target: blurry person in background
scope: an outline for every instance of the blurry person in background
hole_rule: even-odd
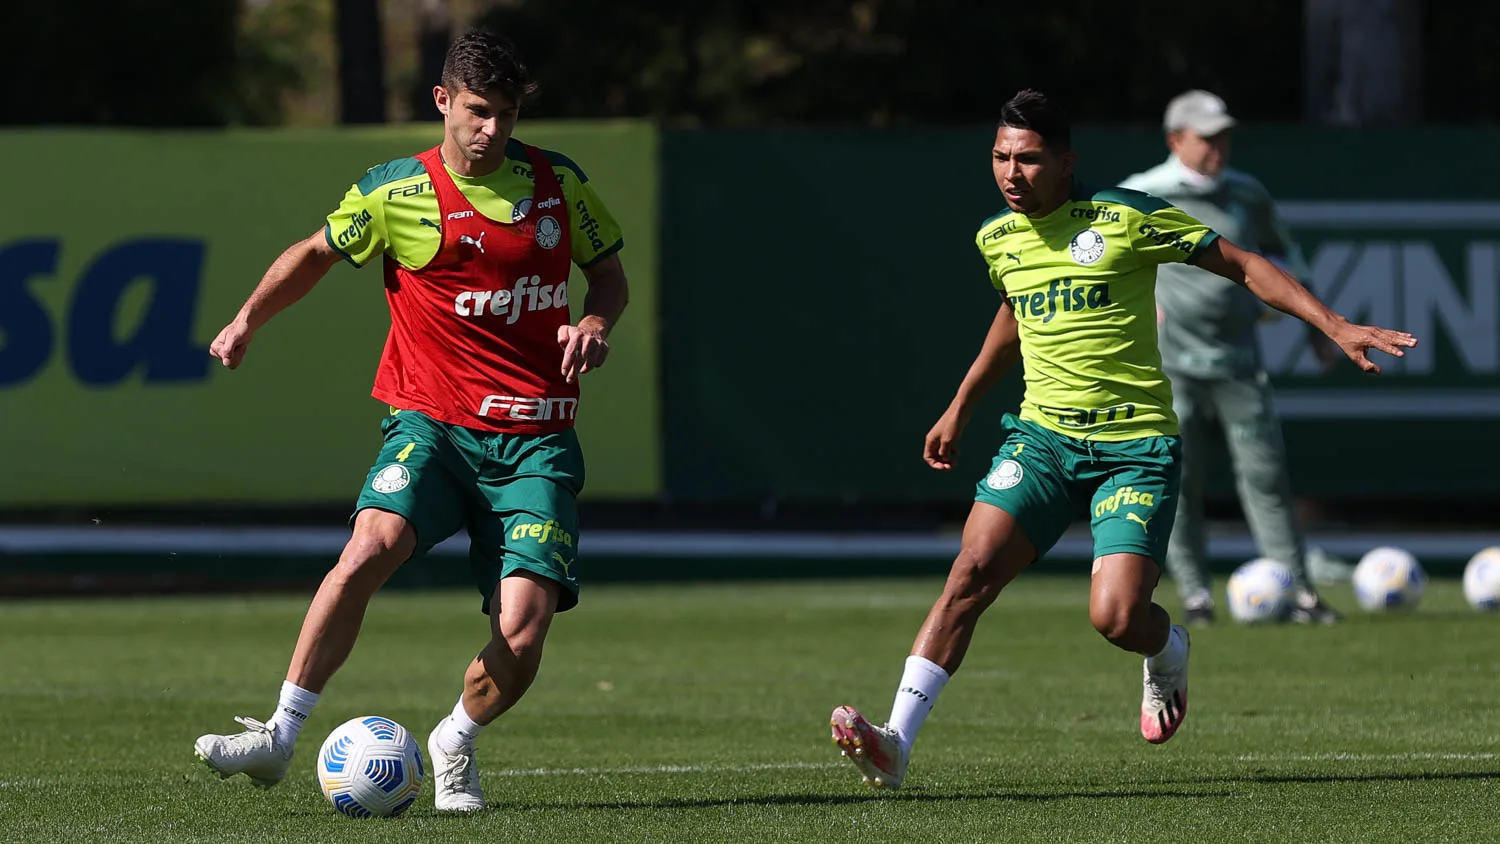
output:
[[[1306,545],[1295,510],[1279,422],[1257,340],[1256,324],[1278,315],[1242,285],[1184,261],[1160,266],[1157,279],[1159,338],[1163,368],[1171,379],[1184,450],[1181,486],[1175,525],[1167,550],[1166,567],[1177,585],[1188,624],[1210,624],[1215,618],[1208,570],[1204,480],[1217,422],[1229,452],[1241,504],[1260,555],[1286,563],[1294,574],[1293,622],[1333,624],[1342,617],[1319,597],[1308,575]],[[1247,250],[1256,251],[1305,284],[1311,273],[1266,187],[1249,174],[1230,168],[1231,134],[1236,122],[1219,96],[1203,90],[1189,90],[1169,101],[1163,122],[1170,156],[1160,165],[1127,178],[1121,185],[1165,200]],[[1309,342],[1326,370],[1343,356],[1319,331],[1309,330]]]

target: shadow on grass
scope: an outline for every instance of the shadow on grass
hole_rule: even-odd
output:
[[[665,798],[657,800],[619,800],[500,803],[487,811],[471,815],[414,813],[425,821],[437,818],[448,820],[477,819],[494,813],[590,810],[631,810],[698,809],[729,807],[830,806],[855,805],[876,802],[901,803],[955,803],[989,801],[1003,801],[1021,803],[1044,803],[1066,800],[1178,800],[1233,799],[1245,796],[1237,791],[1188,788],[1176,790],[1069,790],[1053,792],[1012,792],[996,790],[960,792],[930,791],[919,788],[890,792],[874,792],[855,794],[782,794],[696,799],[686,798]],[[1367,774],[1285,774],[1263,773],[1226,777],[1205,777],[1171,782],[1186,785],[1217,783],[1297,784],[1374,782],[1500,780],[1500,771],[1476,772],[1391,772]],[[293,816],[322,816],[328,812],[294,810],[286,814]]]
[[[509,806],[505,808],[515,811],[542,811],[588,809],[634,810],[639,809],[685,809],[746,806],[831,806],[860,804],[872,802],[952,803],[974,801],[1004,801],[1034,803],[1076,799],[1222,799],[1242,796],[1233,791],[1188,790],[1175,791],[1114,790],[1064,791],[1045,793],[1025,793],[998,791],[968,792],[946,792],[914,790],[841,795],[783,794],[703,799],[687,799],[669,798],[659,800],[566,802]]]
[[[1317,773],[1307,774],[1288,774],[1261,772],[1232,776],[1215,777],[1209,776],[1185,780],[1172,780],[1168,782],[1183,784],[1228,783],[1299,784],[1427,781],[1500,780],[1500,771],[1481,771],[1477,772],[1398,772],[1334,774]]]

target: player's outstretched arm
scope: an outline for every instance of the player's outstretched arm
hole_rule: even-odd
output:
[[[268,269],[255,289],[235,317],[218,335],[210,346],[210,353],[225,366],[234,369],[240,365],[255,331],[275,315],[301,298],[343,257],[328,244],[324,233],[321,229],[310,237],[287,248]]]
[[[926,436],[924,447],[924,460],[930,467],[941,470],[951,469],[958,452],[957,443],[979,400],[1021,357],[1018,325],[1009,301],[1002,301],[978,355],[966,374],[954,398],[942,416]]]
[[[607,337],[628,303],[629,294],[628,285],[622,263],[616,253],[584,269],[588,285],[582,316],[576,326],[566,325],[560,327],[557,340],[563,351],[562,373],[567,383],[574,383],[580,375],[602,366],[609,353]]]
[[[1379,374],[1381,368],[1368,358],[1368,350],[1377,349],[1397,357],[1404,357],[1404,349],[1417,345],[1417,339],[1409,333],[1377,327],[1354,324],[1328,308],[1295,279],[1262,256],[1242,249],[1220,236],[1195,256],[1196,265],[1247,287],[1253,294],[1272,307],[1303,320],[1324,334],[1364,371]]]
[[[1280,222],[1278,217],[1274,227],[1273,245],[1277,248],[1276,252],[1263,250],[1259,253],[1278,268],[1300,282],[1309,276],[1310,271],[1301,255],[1300,250],[1285,232],[1285,224]],[[1310,324],[1305,324],[1308,347],[1312,350],[1324,374],[1330,371],[1344,358],[1342,350],[1320,331]],[[1281,318],[1280,312],[1267,311],[1262,319],[1269,322]]]

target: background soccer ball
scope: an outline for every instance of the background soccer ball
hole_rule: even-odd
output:
[[[1378,547],[1366,553],[1355,567],[1352,578],[1356,599],[1363,609],[1376,612],[1400,608],[1413,608],[1418,604],[1422,596],[1427,578],[1422,568],[1414,556],[1403,549],[1392,547]]]
[[[318,755],[317,772],[322,793],[339,812],[352,817],[394,817],[405,811],[416,799],[425,776],[423,758],[418,744],[404,727],[385,717],[367,716],[348,721],[334,730],[323,743]]]
[[[1465,569],[1463,580],[1464,595],[1473,608],[1484,611],[1492,611],[1500,607],[1500,547],[1490,547],[1480,551],[1471,558]]]
[[[1259,623],[1284,620],[1291,608],[1292,599],[1293,575],[1289,567],[1283,563],[1269,558],[1257,558],[1238,567],[1230,577],[1227,588],[1228,609],[1233,618],[1242,623]]]

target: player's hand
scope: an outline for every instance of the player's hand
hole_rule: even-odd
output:
[[[604,364],[609,352],[609,345],[600,331],[571,325],[559,326],[557,337],[558,344],[564,350],[561,370],[566,382],[570,384],[575,383],[580,375],[598,368]]]
[[[1365,372],[1379,374],[1381,370],[1367,355],[1368,350],[1376,349],[1396,357],[1404,357],[1406,348],[1415,347],[1418,339],[1409,333],[1376,327],[1346,323],[1329,337],[1337,344],[1344,354]]]
[[[1308,342],[1318,362],[1321,374],[1331,373],[1344,358],[1342,351],[1326,336],[1315,330],[1309,330]]]
[[[944,414],[927,434],[924,445],[924,461],[932,468],[945,471],[950,470],[958,454],[957,442],[961,435],[964,423],[956,412],[949,410]]]
[[[222,365],[235,370],[243,360],[255,330],[247,322],[237,319],[224,327],[209,347],[209,354],[218,359]]]

